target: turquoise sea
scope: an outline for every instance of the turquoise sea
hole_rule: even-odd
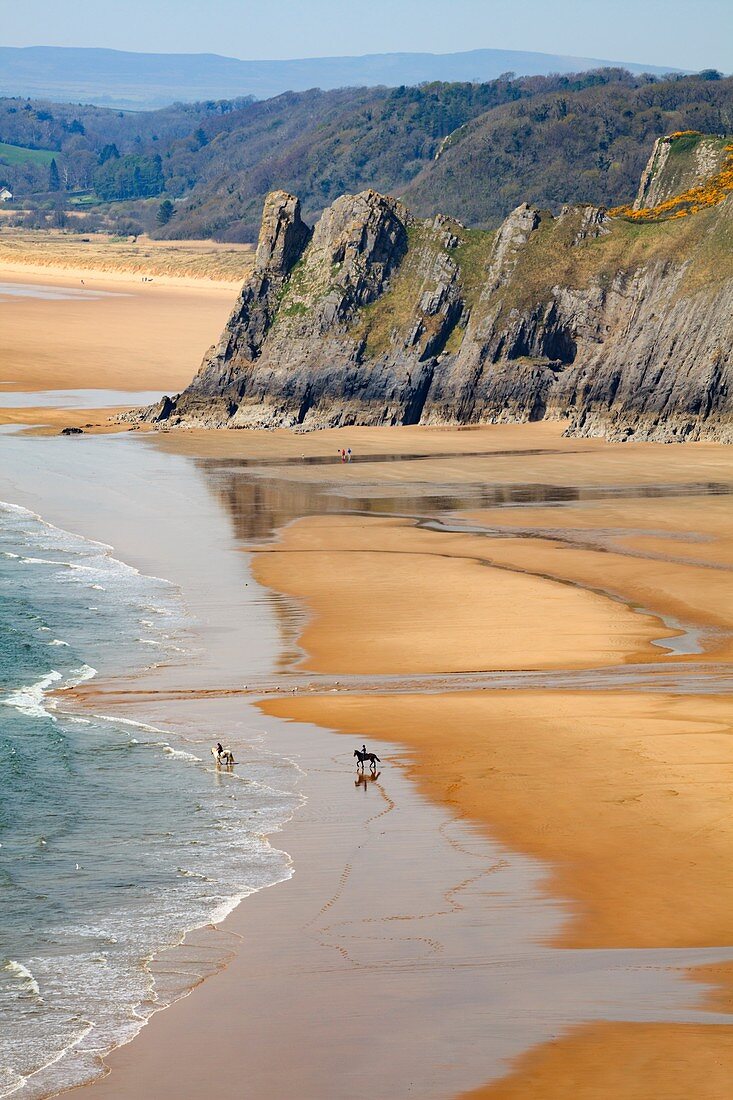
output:
[[[248,769],[247,777],[219,775],[198,745],[192,753],[175,735],[146,724],[63,709],[50,692],[101,676],[126,675],[172,658],[184,662],[191,635],[177,590],[165,581],[147,577],[115,558],[108,547],[62,531],[25,509],[0,502],[0,1096],[44,1097],[96,1072],[98,1055],[133,1036],[151,1013],[188,988],[199,975],[181,973],[178,986],[162,993],[153,980],[149,964],[163,949],[180,943],[186,931],[220,920],[247,894],[290,876],[289,860],[265,839],[293,811],[294,795],[271,785],[266,769]]]

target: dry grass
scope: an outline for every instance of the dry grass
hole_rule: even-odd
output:
[[[426,280],[422,269],[425,258],[441,249],[435,233],[422,223],[408,226],[408,250],[386,293],[361,311],[352,329],[353,334],[359,337],[365,335],[367,340],[367,355],[375,358],[388,352],[395,338],[406,338],[409,327],[416,319],[422,291]]]
[[[701,211],[690,218],[656,223],[633,223],[621,218],[613,219],[607,226],[609,233],[575,243],[582,219],[582,209],[578,208],[561,219],[545,217],[525,248],[520,251],[512,280],[503,291],[502,314],[506,317],[512,309],[526,310],[547,299],[551,288],[557,285],[581,290],[595,284],[609,288],[619,272],[632,271],[657,262],[671,262],[678,266],[687,265],[679,292],[689,294],[706,287],[713,294],[721,283],[733,277],[733,202],[729,200],[719,206]]]
[[[429,224],[417,223],[408,228],[408,251],[387,292],[376,301],[362,310],[352,330],[356,336],[366,335],[368,355],[377,357],[388,352],[393,340],[404,341],[417,320],[422,321],[425,338],[431,336],[438,319],[422,314],[419,305],[423,292],[433,283],[430,276],[436,256],[443,252],[457,264],[464,300],[471,306],[477,299],[486,274],[486,265],[495,233],[465,229],[456,222],[437,230]],[[458,238],[459,245],[447,251],[443,242],[446,227]],[[456,329],[449,340],[462,339],[462,328],[456,337]]]
[[[49,269],[137,274],[151,276],[208,280],[212,282],[241,282],[253,265],[254,251],[250,245],[222,244],[211,241],[157,241],[141,236],[135,240],[126,238],[120,239],[101,234],[78,235],[55,231],[3,229],[0,233],[0,265],[7,264]]]

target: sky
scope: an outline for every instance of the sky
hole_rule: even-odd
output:
[[[145,52],[217,53],[247,59],[270,59],[394,52],[449,52],[483,48],[529,50],[691,69],[714,68],[733,73],[733,0],[202,0],[0,0],[0,46],[48,45],[102,47]]]

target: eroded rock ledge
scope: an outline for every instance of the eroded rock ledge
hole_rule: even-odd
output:
[[[237,301],[219,343],[209,351],[189,388],[143,413],[146,419],[171,425],[241,428],[299,427],[305,430],[343,425],[466,424],[569,418],[571,434],[671,441],[709,439],[733,442],[732,356],[733,338],[733,211],[731,200],[683,222],[639,227],[590,207],[566,208],[557,219],[522,204],[494,234],[470,230],[443,216],[420,222],[398,201],[371,191],[339,198],[311,231],[302,221],[296,197],[276,190],[266,200],[255,266]]]

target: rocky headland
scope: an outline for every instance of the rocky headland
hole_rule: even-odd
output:
[[[473,231],[446,217],[417,220],[400,201],[370,190],[338,198],[311,230],[302,220],[298,198],[279,190],[267,196],[255,263],[220,339],[187,389],[142,414],[154,423],[208,427],[316,429],[344,425],[471,424],[566,418],[569,434],[670,441],[710,439],[733,441],[733,197],[710,186],[710,202],[696,200],[704,171],[716,182],[732,156],[724,140],[685,135],[665,139],[664,156],[657,145],[634,206],[613,214],[590,206],[565,207],[557,218],[523,203],[496,232]],[[677,194],[697,196],[671,207],[669,179]],[[665,216],[654,216],[653,196],[664,202]]]

